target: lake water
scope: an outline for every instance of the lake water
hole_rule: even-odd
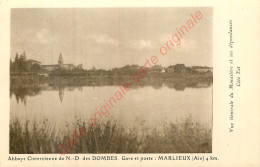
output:
[[[111,120],[115,121],[120,124],[126,129],[130,129],[134,127],[138,129],[148,130],[155,127],[159,129],[164,125],[172,122],[182,120],[189,117],[195,122],[206,124],[211,127],[212,125],[212,85],[206,87],[196,88],[186,88],[183,90],[177,90],[163,85],[159,88],[155,88],[151,86],[145,86],[132,89],[124,95],[122,99],[116,103],[110,111],[110,115],[108,117],[104,117],[99,121],[104,122]],[[11,122],[17,119],[24,125],[28,121],[29,128],[32,129],[35,122],[39,126],[47,125],[48,131],[51,132],[55,131],[56,135],[61,137],[68,133],[72,133],[73,127],[78,120],[87,122],[95,113],[97,108],[99,109],[109,98],[113,96],[118,89],[116,86],[91,86],[54,88],[47,86],[31,93],[22,96],[22,98],[14,94],[10,95],[11,111]]]

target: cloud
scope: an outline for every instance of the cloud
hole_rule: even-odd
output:
[[[116,41],[114,39],[107,35],[99,35],[98,37],[97,35],[96,42],[99,43],[108,44],[112,45],[116,45]]]
[[[48,41],[49,37],[49,33],[46,29],[42,28],[40,31],[36,32],[36,37],[39,42],[43,44],[46,44]]]
[[[104,34],[96,34],[92,35],[89,35],[87,38],[87,39],[99,44],[108,44],[113,46],[117,46],[118,44],[116,40],[108,35]]]
[[[129,45],[133,48],[138,50],[147,49],[152,49],[154,46],[154,42],[151,40],[147,40],[139,39],[141,40],[136,40],[130,41],[130,44]]]
[[[158,39],[158,41],[164,44],[165,43],[169,40],[170,37],[170,40],[172,35],[170,34],[162,34]]]
[[[153,44],[152,46],[152,41],[150,40],[140,40],[139,43],[140,47],[143,48],[152,48]]]
[[[198,42],[196,40],[192,39],[186,39],[182,38],[181,47],[183,49],[187,51],[194,50],[195,49],[199,49]]]

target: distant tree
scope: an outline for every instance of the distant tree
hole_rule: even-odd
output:
[[[12,71],[13,65],[13,63],[11,59],[10,60],[10,71]]]
[[[91,70],[95,71],[96,69],[94,65],[93,66]]]
[[[185,65],[183,64],[177,64],[174,66],[174,70],[176,73],[180,73],[185,72]]]
[[[28,71],[28,67],[26,59],[26,54],[24,50],[23,54],[20,55],[19,60],[19,71],[23,72],[27,72]]]
[[[154,73],[158,73],[162,72],[164,68],[160,65],[157,65],[153,66],[150,70],[150,72]]]
[[[78,66],[74,69],[77,70],[82,70],[83,68],[82,64],[81,64],[77,65]]]
[[[22,55],[21,54],[22,60],[24,63],[26,60],[26,55],[25,50]]]
[[[18,53],[16,53],[16,54],[14,62],[12,62],[11,71],[22,72],[26,72],[28,71],[28,67],[26,59],[26,54],[24,51],[22,55],[21,53],[20,57]]]
[[[19,55],[20,54],[16,53],[15,60],[15,62],[18,62],[19,60]]]
[[[12,66],[11,71],[18,71],[19,55],[20,54],[16,53],[15,59],[13,63],[12,62]]]
[[[186,72],[189,73],[195,74],[199,72],[197,71],[193,68],[190,67],[186,67]]]

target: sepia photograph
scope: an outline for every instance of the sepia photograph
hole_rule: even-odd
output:
[[[114,8],[12,8],[10,12],[10,109],[9,132],[9,154],[100,154],[109,153],[125,154],[160,153],[212,153],[213,105],[213,7],[116,7]]]

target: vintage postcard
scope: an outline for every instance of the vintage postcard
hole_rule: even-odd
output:
[[[259,1],[251,1],[247,4],[241,1],[220,2],[210,3],[203,1],[197,3],[148,2],[134,2],[116,3],[116,1],[96,2],[91,5],[83,2],[57,3],[52,4],[47,2],[37,4],[29,1],[24,4],[17,1],[1,1],[0,18],[3,24],[1,47],[4,51],[1,60],[3,80],[1,96],[5,99],[2,106],[2,141],[0,166],[143,166],[219,166],[256,167],[260,165],[259,114],[259,60]]]

